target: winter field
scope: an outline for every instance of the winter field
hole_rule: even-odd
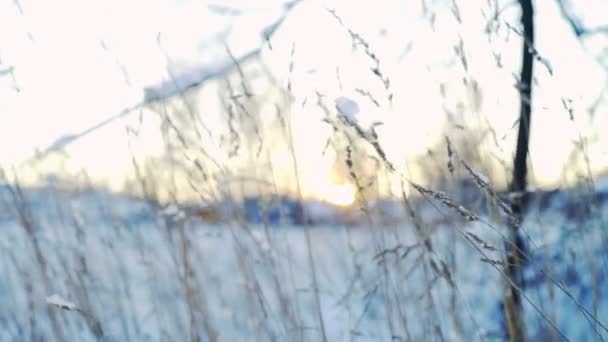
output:
[[[218,341],[423,341],[494,341],[506,339],[501,303],[502,297],[501,265],[505,227],[491,218],[479,204],[469,200],[461,205],[478,208],[481,220],[470,224],[433,198],[412,200],[414,216],[386,225],[375,224],[376,219],[369,214],[367,224],[354,227],[339,226],[252,225],[242,221],[213,225],[182,216],[176,207],[161,209],[145,201],[97,190],[68,193],[50,187],[18,191],[5,185],[1,191],[0,248],[0,340],[5,341],[179,341],[191,340]],[[574,190],[547,195],[534,204],[523,225],[529,250],[525,273],[525,321],[530,340],[602,341],[607,337],[608,302],[605,284],[608,272],[605,193],[598,190],[595,199],[580,199]]]
[[[0,4],[0,223],[0,342],[173,341],[608,341],[608,57],[607,2],[551,0],[432,1],[194,0],[51,2],[17,0]]]

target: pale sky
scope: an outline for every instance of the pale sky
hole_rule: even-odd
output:
[[[145,87],[156,85],[167,79],[169,65],[173,74],[194,70],[206,72],[226,63],[225,43],[235,55],[243,55],[261,45],[260,30],[280,16],[282,1],[213,1],[175,0],[85,1],[67,0],[49,1],[23,0],[16,2],[0,0],[0,67],[13,66],[14,77],[0,76],[0,109],[4,120],[0,126],[0,165],[6,166],[29,158],[36,148],[43,149],[63,135],[77,133],[140,101]],[[422,17],[421,1],[384,0],[371,2],[305,0],[294,11],[271,41],[273,50],[264,49],[263,58],[278,79],[285,81],[288,74],[291,50],[294,46],[293,92],[297,103],[320,92],[332,98],[346,96],[359,102],[361,122],[384,121],[379,131],[387,152],[397,165],[402,165],[404,159],[423,153],[440,138],[445,119],[444,104],[439,94],[439,82],[445,83],[450,91],[447,106],[457,106],[456,101],[467,95],[459,85],[465,73],[479,83],[483,97],[482,111],[498,132],[510,132],[517,112],[513,73],[518,73],[521,42],[504,30],[491,44],[480,29],[485,22],[480,10],[487,7],[487,1],[458,1],[463,23],[457,23],[447,6],[436,5],[435,31],[431,30],[428,18]],[[536,63],[534,127],[551,127],[533,130],[531,151],[536,175],[540,181],[555,182],[568,156],[565,152],[579,132],[562,109],[561,98],[572,99],[578,117],[585,117],[584,112],[597,97],[606,80],[606,73],[585,50],[562,19],[554,0],[537,0],[536,5],[537,50],[550,62],[553,75],[540,63]],[[366,37],[382,61],[381,68],[391,79],[391,87],[396,95],[392,107],[385,103],[379,108],[355,92],[355,88],[364,88],[384,100],[387,92],[368,71],[372,64],[365,54],[353,51],[351,39],[326,9],[335,9],[348,27]],[[104,149],[120,150],[126,139],[118,136],[109,138],[107,134],[91,140],[81,148],[79,165],[95,169],[97,174],[112,173],[111,177],[120,177],[120,166],[102,169]],[[603,1],[577,1],[583,18],[595,23],[608,16],[608,6]],[[300,125],[314,130],[320,118],[312,107],[293,110]],[[597,149],[591,151],[592,160],[599,169],[608,166],[607,139],[603,137]],[[464,72],[452,56],[459,35],[463,38],[469,69]],[[242,17],[227,19],[208,10],[217,5],[246,11]],[[517,6],[505,12],[503,20],[517,24]],[[604,119],[586,123],[608,132],[608,121]],[[504,69],[497,68],[492,52],[501,53]],[[585,120],[580,120],[578,129],[585,128]],[[119,128],[111,133],[119,135],[125,131]],[[86,149],[98,149],[93,157]],[[149,150],[162,146],[157,141]]]

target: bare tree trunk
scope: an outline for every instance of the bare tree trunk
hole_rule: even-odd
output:
[[[523,41],[522,54],[522,65],[519,83],[520,95],[520,113],[517,146],[514,161],[513,176],[509,191],[520,193],[513,201],[512,208],[518,222],[521,222],[528,195],[525,190],[527,185],[527,159],[529,146],[532,91],[533,65],[535,52],[534,43],[534,12],[532,0],[519,0],[521,11],[521,20],[523,28],[522,37]],[[510,341],[525,341],[525,330],[523,318],[521,295],[524,285],[522,273],[522,269],[525,251],[525,245],[519,231],[519,223],[514,222],[511,227],[510,235],[507,244],[507,265],[506,274],[510,279],[507,284],[504,301],[505,314]]]

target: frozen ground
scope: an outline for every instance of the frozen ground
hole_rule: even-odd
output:
[[[504,340],[504,324],[502,319],[500,265],[492,266],[491,261],[500,261],[501,235],[505,233],[499,224],[484,223],[466,224],[438,204],[427,203],[416,209],[424,231],[430,234],[430,247],[425,247],[411,220],[389,227],[314,226],[306,229],[294,226],[253,226],[236,223],[214,226],[191,219],[183,220],[177,212],[157,210],[144,201],[98,191],[70,194],[46,188],[25,190],[19,200],[5,187],[0,189],[0,341],[55,341],[58,328],[68,341],[185,341],[197,336],[204,340],[235,341],[320,341],[324,332],[329,341],[445,340],[449,341]],[[526,325],[532,341],[559,337],[546,320],[554,321],[560,332],[573,341],[608,339],[607,258],[606,206],[601,203],[585,215],[566,215],[569,200],[561,193],[530,213],[525,223],[531,260],[526,270]],[[315,272],[313,276],[306,240],[308,233]],[[318,305],[315,299],[315,280],[318,288]]]

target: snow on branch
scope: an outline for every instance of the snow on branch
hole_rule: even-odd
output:
[[[41,160],[51,153],[60,151],[77,140],[115,121],[131,114],[135,110],[144,106],[167,100],[180,95],[192,89],[200,86],[210,80],[218,78],[230,72],[236,67],[259,56],[262,50],[263,42],[269,41],[270,37],[276,33],[289,14],[302,0],[295,0],[283,4],[281,15],[275,20],[261,28],[259,32],[259,46],[253,49],[236,55],[229,53],[223,59],[212,65],[200,66],[186,71],[168,81],[155,86],[145,88],[142,100],[130,106],[125,107],[122,111],[77,133],[62,136],[41,152],[37,153],[30,161]]]

